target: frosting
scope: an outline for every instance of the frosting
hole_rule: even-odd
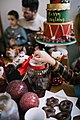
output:
[[[52,11],[57,10],[58,11],[63,10],[70,9],[70,3],[62,3],[64,4],[59,3],[57,4],[47,4],[47,10],[54,10]]]

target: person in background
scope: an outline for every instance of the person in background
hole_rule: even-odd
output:
[[[46,22],[46,19],[42,17],[42,16],[38,14],[39,2],[38,0],[22,0],[22,7],[23,17],[25,17],[19,20],[19,24],[24,27],[25,30],[28,35],[28,45],[32,45],[32,48],[34,46],[35,48],[35,43],[36,45],[34,37],[36,33],[36,32],[41,31],[43,31],[43,24],[45,20]]]
[[[37,32],[38,31],[42,30],[43,32],[43,24],[46,19],[41,16],[38,14],[39,2],[38,0],[22,0],[22,7],[23,17],[25,18],[20,19],[19,24],[20,22],[20,25],[24,27],[27,33]]]
[[[12,9],[9,13],[8,11],[8,20],[10,25],[7,27],[4,33],[5,39],[6,48],[13,48],[15,46],[25,46],[27,43],[27,36],[25,31],[23,27],[18,24],[19,20],[19,15],[17,11],[13,10]]]
[[[75,91],[75,93],[78,98],[78,102],[77,102],[79,109],[80,107],[80,69],[79,71],[75,71],[75,73],[72,69],[68,69],[68,67],[67,66],[63,66],[60,62],[57,61],[53,58],[46,52],[44,51],[38,50],[34,52],[34,54],[33,59],[39,62],[43,62],[48,63],[52,66],[52,71],[59,74],[61,77],[62,75],[62,79],[63,77],[65,82],[69,82],[70,84],[74,85]],[[74,23],[74,32],[78,47],[80,48],[80,13],[78,13],[75,18]]]

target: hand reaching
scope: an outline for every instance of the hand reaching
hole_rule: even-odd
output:
[[[44,51],[37,50],[34,52],[33,59],[39,62],[43,62],[48,63],[54,66],[55,62],[55,61],[48,53]]]

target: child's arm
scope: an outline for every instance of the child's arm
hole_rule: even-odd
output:
[[[11,27],[9,27],[5,30],[4,34],[5,40],[6,48],[9,48],[13,46],[14,45],[16,45],[15,40],[15,33],[12,32],[14,32],[12,28],[11,30]]]
[[[67,66],[63,66],[60,62],[57,61],[53,58],[47,53],[44,51],[37,50],[34,52],[33,59],[36,60],[38,62],[42,62],[49,63],[52,67],[52,71],[56,73],[61,76],[62,76],[62,79],[63,77],[65,81],[71,83],[69,84],[78,85],[79,84],[80,86],[80,71],[79,73],[75,72],[73,72],[70,68],[69,70]]]
[[[7,48],[9,48],[9,44],[10,36],[7,29],[6,29],[4,33],[4,39],[6,47]]]

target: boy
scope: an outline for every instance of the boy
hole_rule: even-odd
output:
[[[8,11],[8,19],[10,26],[7,27],[4,34],[5,34],[5,38],[6,48],[13,48],[15,46],[23,46],[27,44],[27,36],[23,27],[18,24],[19,15],[18,15],[17,11],[13,10],[12,9],[9,13]]]

